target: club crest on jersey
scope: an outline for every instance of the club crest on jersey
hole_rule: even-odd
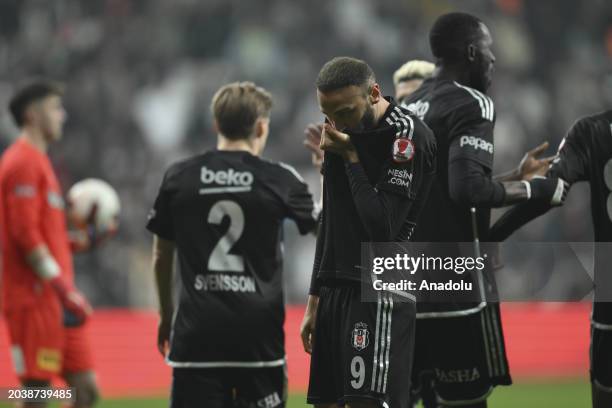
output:
[[[414,144],[410,139],[404,138],[397,138],[394,143],[393,148],[393,160],[398,163],[410,161],[413,157],[415,153],[415,148]]]
[[[355,349],[359,351],[364,350],[368,346],[369,342],[369,337],[370,335],[367,324],[362,322],[359,322],[355,324],[352,334],[352,345]]]

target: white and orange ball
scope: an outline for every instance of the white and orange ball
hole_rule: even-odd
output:
[[[68,192],[67,198],[69,203],[68,210],[68,215],[71,221],[79,228],[95,227],[97,234],[103,234],[116,231],[118,227],[119,215],[121,207],[119,197],[116,191],[110,184],[103,180],[93,178],[89,178],[78,182],[73,185]]]

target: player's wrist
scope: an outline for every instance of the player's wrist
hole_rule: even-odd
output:
[[[523,180],[520,182],[524,185],[526,193],[527,199],[528,200],[530,200],[532,197],[532,190],[530,182]]]
[[[69,285],[68,284],[62,276],[57,276],[49,280],[49,282],[51,286],[54,290],[60,297],[61,298],[66,298],[71,290]]]
[[[306,313],[309,314],[315,313],[318,308],[319,301],[319,297],[318,295],[310,294],[308,298],[306,309]]]
[[[172,310],[160,310],[159,313],[160,321],[164,323],[168,323],[172,321],[172,318],[174,314],[174,311]]]
[[[546,178],[537,176],[533,178],[529,183],[531,190],[531,200],[541,201],[554,206],[562,205],[567,194],[568,185],[562,178]]]
[[[37,276],[43,280],[48,281],[56,278],[61,275],[61,269],[59,265],[53,257],[45,250],[46,253],[39,253],[30,257],[30,264]]]
[[[349,149],[348,149],[343,153],[343,157],[346,162],[351,164],[358,163],[359,161],[359,157],[356,150],[353,148]]]

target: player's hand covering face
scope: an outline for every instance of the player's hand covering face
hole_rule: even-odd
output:
[[[348,134],[339,131],[334,128],[329,124],[325,124],[321,137],[320,147],[323,151],[327,151],[341,155],[344,155],[348,152],[354,150],[354,147],[350,140],[350,138]]]
[[[349,86],[325,93],[317,91],[318,102],[322,113],[326,115],[327,121],[340,131],[361,131],[370,129],[375,125],[373,104],[377,102],[380,97],[380,89],[378,85],[374,84],[369,91],[357,86]]]

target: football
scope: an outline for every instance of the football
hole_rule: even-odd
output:
[[[68,202],[68,215],[71,221],[79,228],[95,227],[96,233],[100,234],[104,233],[113,232],[117,229],[120,210],[120,201],[117,193],[113,187],[104,180],[92,178],[88,178],[78,182],[73,185],[68,192],[67,198]]]

